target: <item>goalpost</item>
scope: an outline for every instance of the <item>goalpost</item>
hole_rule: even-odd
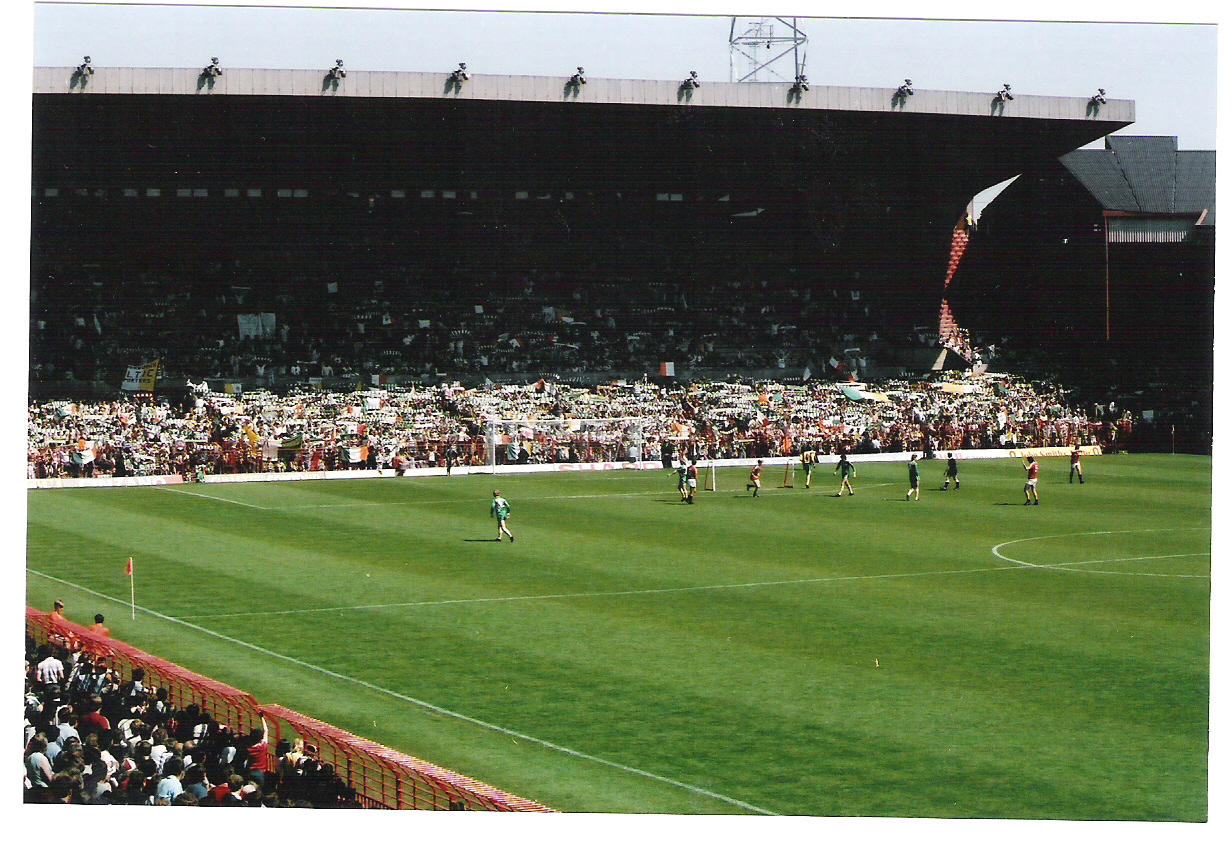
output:
[[[794,488],[795,466],[794,460],[789,460],[784,467],[784,479],[782,485],[778,488]]]
[[[613,462],[619,463],[643,460],[646,441],[652,426],[651,419],[642,417],[510,419],[493,416],[488,418],[485,430],[486,461],[485,468],[486,473],[498,474],[500,465],[517,463],[521,448],[526,448],[533,464],[564,463]]]

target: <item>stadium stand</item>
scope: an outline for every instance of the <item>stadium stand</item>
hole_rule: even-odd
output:
[[[192,401],[179,409],[150,397],[93,403],[54,401],[29,406],[28,476],[32,478],[96,476],[227,474],[241,472],[442,466],[542,462],[617,461],[662,458],[666,445],[695,457],[724,458],[794,455],[807,443],[824,454],[1053,446],[1079,442],[1119,448],[1133,432],[1134,418],[1114,406],[1076,410],[1059,387],[986,372],[976,377],[952,373],[924,381],[768,383],[714,382],[674,388],[642,380],[581,388],[541,380],[525,385],[465,388],[457,385],[370,388],[346,393],[307,388],[281,395],[262,390],[237,396],[196,389]],[[490,457],[493,443],[506,447]]]
[[[549,808],[384,747],[278,705],[262,706],[250,695],[68,621],[59,608],[52,615],[27,607],[24,750],[24,801],[43,803],[250,807],[377,808],[548,812]],[[292,739],[281,736],[284,724],[298,735]]]
[[[867,352],[890,337],[895,322],[883,320],[875,298],[855,288],[818,288],[785,274],[709,276],[705,284],[681,278],[649,279],[577,268],[566,275],[529,269],[524,273],[496,275],[459,267],[430,278],[402,265],[384,269],[378,277],[323,277],[285,268],[274,281],[263,281],[254,267],[220,268],[183,277],[183,270],[115,274],[60,259],[35,282],[36,301],[31,310],[31,383],[70,379],[112,381],[134,362],[160,359],[164,373],[262,386],[274,378],[304,379],[382,374],[426,377],[440,370],[459,375],[633,371],[664,360],[695,368],[801,368],[814,356],[828,357],[857,346]]]

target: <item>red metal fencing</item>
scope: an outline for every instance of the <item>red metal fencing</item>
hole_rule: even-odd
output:
[[[164,687],[175,705],[197,704],[221,724],[242,732],[262,727],[260,709],[254,697],[248,693],[195,673],[116,640],[101,636],[62,618],[57,619],[32,607],[27,607],[27,624],[29,632],[42,641],[51,641],[53,635],[64,642],[80,647],[87,654],[104,659],[127,679],[131,679],[133,669],[144,668],[146,685],[153,689]]]
[[[549,807],[496,789],[480,782],[411,756],[393,750],[320,721],[275,704],[260,707],[264,715],[277,721],[268,722],[281,735],[280,721],[289,724],[305,743],[317,746],[319,760],[333,765],[335,772],[355,790],[364,807],[395,809],[516,811],[521,812],[553,812]]]
[[[174,704],[196,703],[222,723],[241,731],[263,727],[268,716],[274,733],[273,746],[280,740],[284,721],[308,744],[317,745],[319,760],[333,765],[336,774],[355,790],[357,798],[363,807],[393,809],[514,811],[523,812],[554,812],[549,807],[502,791],[472,779],[383,746],[276,704],[260,706],[252,695],[190,671],[121,642],[100,635],[65,620],[27,606],[27,631],[41,642],[61,641],[105,661],[129,680],[134,669],[144,668],[148,687],[166,687]]]

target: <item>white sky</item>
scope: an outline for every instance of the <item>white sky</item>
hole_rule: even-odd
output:
[[[34,64],[74,66],[88,53],[96,66],[201,67],[217,54],[225,67],[326,68],[342,57],[349,69],[446,72],[465,60],[473,73],[565,76],[582,64],[591,77],[679,79],[695,68],[703,80],[728,81],[731,67],[729,15],[557,14],[301,8],[238,8],[193,6],[37,4],[34,17]],[[1016,93],[1087,97],[1103,86],[1112,97],[1136,100],[1138,120],[1130,133],[1178,136],[1182,149],[1214,148],[1216,26],[1168,24],[1052,23],[919,20],[864,20],[802,17],[800,25],[808,37],[806,70],[812,83],[851,86],[893,86],[910,76],[919,89],[994,91],[1008,81]],[[816,14],[819,5],[786,0],[782,13]],[[859,4],[861,14],[874,14],[879,3]],[[823,4],[820,9],[841,10],[837,4]],[[1113,4],[1086,3],[1086,10]],[[1123,16],[1133,8],[1116,4]],[[946,4],[961,14],[963,4]],[[719,3],[695,8],[719,9]]]

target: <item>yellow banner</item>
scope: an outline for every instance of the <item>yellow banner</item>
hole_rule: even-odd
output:
[[[160,360],[157,359],[142,366],[141,373],[138,382],[138,391],[144,391],[153,392],[155,389]]]

